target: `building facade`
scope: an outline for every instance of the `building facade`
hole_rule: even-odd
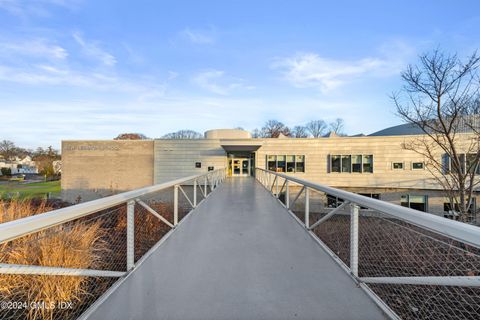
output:
[[[86,141],[62,141],[62,193],[65,201],[84,201],[154,184],[165,182],[178,178],[202,173],[219,168],[227,168],[229,176],[236,177],[254,176],[255,167],[267,169],[319,183],[440,215],[452,215],[441,187],[426,167],[426,161],[416,152],[404,149],[403,144],[410,140],[423,137],[415,134],[357,136],[359,137],[340,137],[333,134],[323,138],[252,138],[247,131],[223,129],[207,131],[204,139],[178,140],[179,139]]]

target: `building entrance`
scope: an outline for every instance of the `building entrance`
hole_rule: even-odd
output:
[[[250,169],[251,171],[250,159],[238,158],[230,158],[229,161],[229,171],[233,177],[246,176],[250,176],[251,172]]]

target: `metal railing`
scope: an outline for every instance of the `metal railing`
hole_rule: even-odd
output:
[[[256,177],[306,229],[329,254],[333,257],[391,318],[412,319],[480,319],[480,228],[361,195],[311,182],[284,174],[256,168]]]
[[[0,301],[10,303],[2,306],[0,313],[0,319],[41,318],[59,319],[76,318],[120,277],[125,276],[151,248],[170,235],[182,219],[208,197],[227,176],[224,168],[204,174],[191,176],[43,213],[30,216],[26,214],[18,220],[14,208],[10,214],[13,218],[8,221],[5,217],[9,212],[0,212],[0,222],[9,221],[0,224]],[[60,303],[70,308],[60,308]]]

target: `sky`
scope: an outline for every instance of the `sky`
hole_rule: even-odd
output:
[[[418,63],[418,55],[438,48],[465,58],[480,46],[480,2],[476,0],[372,1],[292,1],[230,0],[216,1],[30,0],[0,0],[0,140],[7,139],[26,149],[51,145],[59,149],[62,140],[111,139],[123,132],[138,132],[155,139],[169,132],[187,128],[201,132],[209,129],[242,127],[248,130],[261,127],[266,120],[276,119],[290,126],[301,125],[315,119],[330,121],[341,117],[345,120],[345,130],[348,134],[369,133],[400,123],[389,95],[402,87],[400,73],[407,65]]]

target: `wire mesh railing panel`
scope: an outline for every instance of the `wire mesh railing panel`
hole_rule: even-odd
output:
[[[471,287],[439,286],[415,285],[370,284],[368,285],[401,319],[410,320],[424,319],[447,320],[456,319],[475,320],[479,319],[480,313],[480,288]]]
[[[318,238],[324,242],[331,251],[336,255],[349,267],[350,261],[350,215],[345,208],[333,216],[313,229],[313,231]],[[325,215],[325,214],[315,216],[311,223],[312,224]]]
[[[459,243],[451,239],[438,235],[397,219],[391,218],[384,214],[369,211],[360,213],[359,228],[359,276],[363,277],[384,276],[398,277],[413,276],[480,276],[480,259],[479,250]]]
[[[480,259],[479,250],[459,242],[374,211],[365,211],[360,214],[359,229],[359,277],[457,277],[480,276]],[[480,315],[480,288],[454,286],[398,284],[369,284],[367,285],[400,316],[404,319],[478,319]]]
[[[95,277],[77,274],[75,270],[94,270],[126,271],[124,229],[121,225],[122,217],[125,213],[124,205],[117,207],[95,213],[89,216],[72,221],[7,242],[0,245],[0,262],[3,268],[14,274],[0,273],[0,319],[73,319],[77,317],[107,289],[117,279],[110,277]]]

